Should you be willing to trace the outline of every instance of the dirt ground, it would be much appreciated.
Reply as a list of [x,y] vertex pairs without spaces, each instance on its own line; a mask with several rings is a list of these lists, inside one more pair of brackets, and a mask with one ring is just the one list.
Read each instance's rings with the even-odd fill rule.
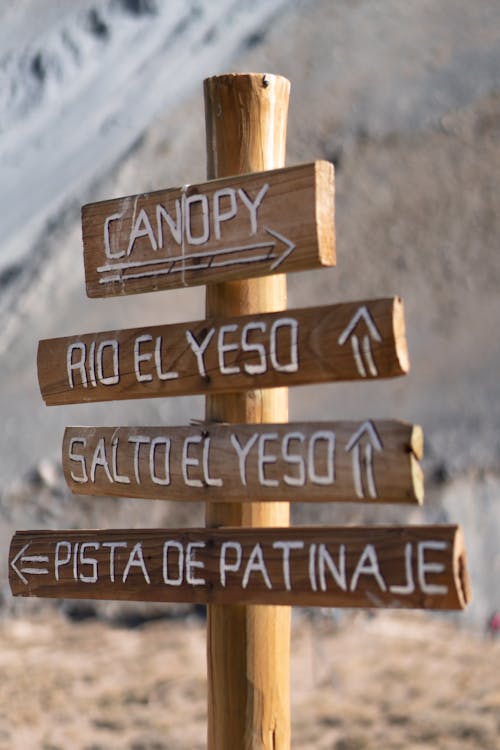
[[[458,629],[454,624],[415,613],[346,614],[339,622],[328,612],[295,610],[293,620],[292,643],[292,747],[304,750],[432,750],[494,750],[500,746],[500,641]],[[156,621],[131,630],[93,619],[74,624],[59,614],[46,613],[35,619],[9,619],[0,625],[0,749],[5,750],[197,750],[205,747],[206,717],[205,650],[205,624],[201,616]]]

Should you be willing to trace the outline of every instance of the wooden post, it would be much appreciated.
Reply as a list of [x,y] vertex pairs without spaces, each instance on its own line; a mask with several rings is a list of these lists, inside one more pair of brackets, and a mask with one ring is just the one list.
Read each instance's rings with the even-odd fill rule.
[[[207,651],[208,665],[208,750],[284,750],[290,746],[289,668],[290,658],[290,608],[274,606],[232,606],[209,605],[208,612]],[[208,179],[284,167],[289,87],[289,81],[279,76],[256,74],[230,74],[209,78],[204,82],[207,144],[207,175]],[[207,285],[206,316],[228,316],[285,310],[287,302],[285,274],[269,277]],[[206,420],[234,423],[286,422],[288,418],[288,394],[286,388],[232,394],[206,396]],[[232,526],[286,526],[290,523],[288,503],[227,503],[207,504],[206,521],[209,527]]]

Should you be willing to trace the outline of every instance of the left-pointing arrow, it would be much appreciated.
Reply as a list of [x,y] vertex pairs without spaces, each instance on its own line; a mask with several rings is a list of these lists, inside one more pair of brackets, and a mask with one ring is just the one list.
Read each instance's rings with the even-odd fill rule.
[[[10,564],[12,568],[25,585],[28,585],[28,581],[24,574],[29,575],[45,575],[49,572],[47,567],[34,567],[38,564],[43,564],[47,565],[49,560],[48,556],[42,555],[26,555],[24,554],[30,546],[29,541],[17,554],[11,562]],[[16,564],[20,562],[19,566]]]

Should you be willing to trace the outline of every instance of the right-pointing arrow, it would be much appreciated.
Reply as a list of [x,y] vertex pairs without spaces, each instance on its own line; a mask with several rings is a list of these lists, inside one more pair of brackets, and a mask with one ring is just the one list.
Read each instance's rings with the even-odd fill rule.
[[277,259],[272,263],[271,268],[273,270],[277,268],[285,259],[289,257],[294,250],[296,246],[293,242],[278,232],[270,229],[266,227],[266,231],[277,240],[285,245],[285,249]]
[[[100,275],[99,284],[106,284],[141,278],[164,276],[170,276],[188,271],[199,274],[209,269],[219,269],[242,265],[251,265],[271,260],[270,269],[275,270],[289,257],[296,247],[295,243],[277,231],[265,227],[265,231],[272,239],[267,239],[257,242],[230,247],[224,247],[212,250],[200,250],[195,252],[163,257],[134,261],[129,260],[112,263],[107,263],[98,267],[97,271]],[[280,245],[284,245],[283,251],[277,256],[277,249]]]
[[[352,452],[352,463],[354,483],[357,495],[361,500],[366,495],[362,477],[362,468],[364,465],[366,484],[369,496],[373,499],[377,498],[377,492],[374,475],[373,458],[374,450],[381,452],[383,449],[383,445],[374,425],[371,421],[365,421],[351,438],[345,448],[346,452]],[[364,459],[361,455],[361,445],[366,434],[368,440],[364,447]]]

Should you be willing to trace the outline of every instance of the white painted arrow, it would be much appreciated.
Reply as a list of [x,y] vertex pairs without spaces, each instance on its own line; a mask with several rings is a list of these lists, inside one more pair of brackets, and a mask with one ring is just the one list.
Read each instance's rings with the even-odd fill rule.
[[[350,339],[356,366],[361,377],[368,377],[368,371],[371,376],[376,377],[378,373],[373,357],[371,347],[371,340],[381,343],[382,339],[370,313],[364,304],[357,311],[349,323],[339,336],[338,343],[341,347]],[[363,336],[361,345],[358,337],[354,332],[361,321],[364,321],[369,332]]]
[[279,266],[287,257],[289,257],[294,250],[296,246],[293,242],[277,231],[266,228],[267,233],[275,237],[278,241],[283,243],[285,245],[285,249],[281,255],[277,258],[271,266],[272,271]]
[[[364,464],[366,481],[369,496],[374,499],[377,498],[377,491],[375,482],[373,462],[374,449],[380,452],[383,450],[383,445],[374,425],[371,421],[365,421],[351,438],[345,448],[346,452],[352,452],[352,459],[353,477],[357,496],[361,499],[365,497],[365,494],[362,477],[362,463]],[[364,435],[368,435],[369,441],[365,444],[364,453],[364,460],[361,456],[361,443]]]
[[[97,273],[106,275],[101,276],[99,283],[104,284],[128,280],[183,273],[187,271],[200,272],[209,269],[224,268],[244,264],[251,264],[268,261],[273,261],[270,266],[270,270],[275,270],[289,257],[296,247],[295,243],[276,231],[265,227],[265,232],[275,239],[261,242],[213,250],[208,250],[192,253],[140,261],[126,261],[115,263],[110,263],[97,267]],[[264,251],[248,257],[242,254],[253,250]],[[277,254],[276,249],[280,243],[284,244],[285,248],[281,254]],[[146,267],[154,267],[149,270],[140,270]],[[222,256],[230,256],[223,259]]]
[[[24,554],[30,545],[29,541],[17,554],[11,562],[10,564],[12,568],[25,585],[28,585],[28,581],[24,574],[29,575],[41,575],[48,574],[48,568],[37,567],[33,567],[33,565],[40,564],[48,564],[49,559],[48,556],[40,555],[36,555],[28,556]],[[17,562],[20,561],[22,567],[17,567]]]

